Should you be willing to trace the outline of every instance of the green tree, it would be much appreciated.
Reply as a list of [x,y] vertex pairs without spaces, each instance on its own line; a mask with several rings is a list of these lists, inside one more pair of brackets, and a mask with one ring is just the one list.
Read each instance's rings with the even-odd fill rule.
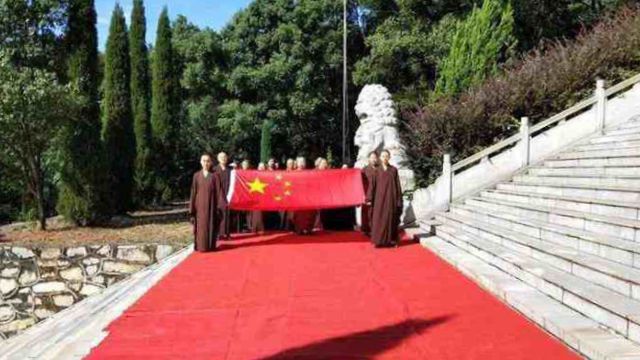
[[[5,66],[10,66],[10,71],[27,76],[27,71],[34,71],[53,76],[55,80],[64,75],[66,68],[62,38],[60,29],[65,27],[67,19],[68,0],[26,1],[16,1],[0,0],[0,50]],[[24,152],[8,151],[9,142],[3,141],[0,146],[0,222],[10,221],[20,218],[30,220],[38,215],[38,199],[35,198],[25,182],[26,177],[23,170],[24,158],[18,158]],[[46,151],[40,160],[43,167],[44,206],[49,214],[56,196],[55,185],[56,173],[55,156],[52,156],[53,151]],[[50,129],[43,129],[47,136],[55,135],[49,132]],[[52,119],[52,127],[57,128],[56,119]],[[25,99],[24,104],[36,99]],[[15,108],[16,113],[25,110]]]
[[[232,135],[222,132],[217,125],[220,103],[229,96],[224,89],[226,73],[224,65],[226,59],[219,34],[208,28],[201,29],[191,23],[183,16],[178,16],[172,25],[172,43],[175,68],[175,72],[179,75],[180,97],[182,101],[178,142],[177,160],[176,164],[179,169],[175,174],[179,175],[174,179],[178,191],[188,191],[191,180],[191,171],[199,166],[198,159],[202,151],[215,153],[223,149],[230,151],[226,144]],[[183,193],[177,195],[187,195]]]
[[167,202],[172,197],[171,184],[171,178],[175,172],[173,170],[177,148],[176,143],[176,137],[179,129],[179,125],[177,117],[179,113],[179,94],[174,67],[174,56],[172,46],[172,32],[166,6],[159,17],[152,66],[152,95],[151,120],[154,145],[155,164],[157,172],[156,185],[156,196]]
[[260,148],[260,161],[265,163],[271,158],[272,154],[271,133],[272,129],[272,125],[269,120],[265,120],[262,125],[261,137]]
[[135,157],[135,139],[131,106],[130,77],[131,71],[130,67],[128,33],[122,9],[117,3],[112,15],[108,38],[106,43],[104,85],[102,138],[105,144],[108,171],[107,172],[110,183],[110,191],[113,209],[119,214],[131,209],[132,204],[133,176]]
[[454,95],[483,81],[486,77],[497,73],[499,63],[507,58],[512,53],[516,43],[513,33],[513,10],[509,0],[484,0],[482,7],[474,9],[464,22],[460,23],[454,36],[449,54],[442,62],[439,68],[440,72],[437,81],[435,91],[438,96],[445,95]]
[[67,218],[81,225],[91,225],[108,216],[110,210],[107,204],[105,192],[106,186],[104,179],[104,153],[100,137],[99,83],[96,16],[93,0],[72,0],[69,5],[66,38],[66,47],[68,54],[68,77],[79,98],[80,104],[75,113],[70,116],[63,126],[60,139],[60,156],[62,160],[60,175],[60,193],[57,210]]
[[48,210],[46,204],[45,183],[47,175],[46,152],[50,150],[57,132],[62,124],[72,112],[74,105],[70,90],[58,82],[55,75],[47,71],[31,67],[18,67],[11,64],[6,54],[0,54],[0,153],[7,156],[2,162],[19,172],[23,187],[28,195],[33,198],[36,208],[39,227],[45,229]]
[[[311,157],[323,156],[330,147],[334,153],[341,153],[341,138],[334,135],[341,132],[342,86],[342,0],[321,1],[257,0],[235,16],[233,20],[221,33],[227,60],[226,90],[230,96],[221,103],[217,124],[223,134],[240,133],[238,138],[229,137],[227,149],[234,154],[247,153],[255,160],[260,153],[259,145],[263,120],[270,120],[274,127],[272,133],[273,155],[279,158],[301,154]],[[348,18],[348,70],[351,75],[354,62],[361,57],[364,49],[363,37],[358,24],[357,7],[354,1],[349,1]],[[352,109],[358,91],[349,78],[350,119],[348,140],[352,140],[357,120]]]
[[131,17],[130,38],[131,82],[131,98],[136,144],[135,177],[135,198],[138,203],[143,204],[149,203],[152,199],[153,183],[152,144],[150,114],[150,102],[151,98],[150,87],[148,51],[146,41],[146,27],[145,8],[142,0],[134,0]]

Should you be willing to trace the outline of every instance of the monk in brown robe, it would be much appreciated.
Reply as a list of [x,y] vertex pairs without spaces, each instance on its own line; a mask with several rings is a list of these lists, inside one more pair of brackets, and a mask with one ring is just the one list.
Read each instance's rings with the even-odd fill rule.
[[389,163],[390,155],[389,151],[383,150],[380,156],[381,163],[375,173],[373,180],[368,189],[366,203],[372,206],[371,227],[371,239],[376,247],[397,246],[399,241],[399,224],[403,206],[402,193],[397,169]]
[[[285,211],[283,217],[281,225],[281,229],[285,230],[289,230],[292,228],[293,218],[293,214],[295,214],[291,211]],[[296,163],[294,159],[289,158],[286,162],[286,167],[285,171],[294,171],[296,168]]]
[[[373,151],[369,153],[368,160],[368,165],[362,169],[362,173],[363,187],[365,194],[367,193],[369,186],[372,182],[377,168],[378,162],[378,157],[377,152]],[[371,228],[370,220],[371,216],[371,205],[363,204],[361,208],[361,230],[366,236],[370,236]]]
[[[294,212],[293,218],[294,228],[295,232],[299,235],[311,234],[314,228],[318,211],[314,210],[300,210]],[[304,171],[306,167],[306,160],[302,157],[298,157],[296,161],[297,167],[297,171]]]
[[220,189],[218,196],[218,210],[219,216],[218,231],[220,239],[230,239],[230,213],[226,197],[229,191],[231,170],[227,165],[228,161],[228,157],[226,153],[220,152],[217,157],[218,163],[214,171],[216,179]]
[[[262,216],[264,227],[264,229],[269,230],[278,230],[281,224],[281,216],[279,211],[263,211]],[[269,158],[266,164],[261,163],[264,168],[257,170],[272,171],[276,171],[277,169],[276,165],[277,165],[275,158]]]
[[217,212],[218,188],[214,174],[211,172],[213,164],[210,154],[202,154],[200,162],[203,170],[194,173],[193,178],[189,206],[189,214],[194,230],[194,244],[195,250],[200,252],[213,251],[216,249],[217,232]]

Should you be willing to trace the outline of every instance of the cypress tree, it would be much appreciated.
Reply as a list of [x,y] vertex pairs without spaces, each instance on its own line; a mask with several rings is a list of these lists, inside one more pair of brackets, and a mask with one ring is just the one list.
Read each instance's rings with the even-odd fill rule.
[[131,209],[132,202],[133,178],[135,155],[135,138],[133,128],[133,118],[131,109],[129,44],[127,30],[123,11],[119,4],[116,4],[112,17],[106,47],[105,59],[103,113],[103,124],[102,135],[107,159],[108,177],[111,183],[110,191],[114,210],[119,213]]
[[499,61],[507,56],[515,47],[516,41],[513,35],[513,9],[509,0],[484,0],[481,8],[474,8],[466,20],[460,23],[453,38],[449,54],[442,62],[439,67],[440,71],[435,90],[436,95],[454,95],[481,82],[488,76],[497,73]]
[[103,177],[104,167],[104,155],[100,137],[99,83],[96,19],[97,18],[93,0],[71,0],[69,3],[67,32],[65,36],[68,58],[68,76],[80,101],[79,106],[70,114],[61,131],[60,144],[60,156],[62,160],[60,175],[60,195],[58,199],[57,210],[68,219],[80,225],[92,225],[110,215],[106,199],[106,184]]
[[266,163],[272,155],[271,134],[272,126],[270,120],[265,120],[262,125],[261,139],[260,148],[261,152],[260,153],[260,161]]
[[131,17],[130,38],[131,80],[131,97],[136,144],[135,178],[136,190],[136,199],[138,203],[145,204],[151,200],[153,183],[152,160],[152,145],[150,115],[150,87],[148,53],[146,42],[146,21],[143,0],[134,0]]
[[172,34],[166,6],[161,13],[158,23],[152,68],[152,94],[151,121],[156,161],[154,162],[157,171],[156,184],[156,195],[161,197],[164,201],[170,200],[172,196],[170,182],[170,178],[174,175],[172,170],[177,150],[176,142],[177,132],[177,94],[178,96],[176,77],[174,73],[174,56],[172,46]]

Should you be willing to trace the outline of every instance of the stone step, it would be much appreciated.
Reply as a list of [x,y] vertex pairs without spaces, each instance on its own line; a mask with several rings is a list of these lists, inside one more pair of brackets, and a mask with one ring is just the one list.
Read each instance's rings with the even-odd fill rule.
[[619,135],[634,134],[640,133],[640,127],[632,127],[630,128],[620,128],[609,130],[605,130],[605,136]]
[[640,242],[640,221],[615,217],[594,214],[556,208],[537,205],[509,202],[483,198],[472,198],[465,200],[466,204],[481,206],[491,210],[509,212],[517,216],[575,228],[600,234],[609,235],[636,242]]
[[574,275],[560,270],[539,260],[524,255],[516,251],[496,243],[482,239],[478,236],[460,229],[444,225],[436,228],[436,235],[441,238],[465,250],[507,273],[530,285],[572,309],[585,315],[637,343],[640,342],[640,302],[631,299],[601,286],[592,283]]
[[608,150],[600,150],[578,151],[569,151],[558,154],[555,159],[567,160],[565,159],[584,159],[607,158],[634,157],[640,156],[640,147],[633,148],[618,149]]
[[640,133],[631,133],[633,134],[611,135],[606,135],[593,138],[588,141],[592,144],[609,143],[613,143],[621,141],[629,141],[640,140]]
[[462,208],[472,211],[476,214],[483,217],[486,222],[499,225],[508,229],[542,240],[564,246],[597,256],[628,266],[640,269],[640,243],[627,240],[612,236],[608,236],[557,224],[520,217],[511,213],[465,204],[456,204],[452,209]]
[[640,201],[640,189],[626,188],[622,187],[610,186],[574,185],[569,186],[551,185],[542,185],[535,181],[514,181],[507,183],[501,183],[497,184],[497,188],[501,190],[506,190],[522,192],[528,192],[544,194],[555,194],[565,196],[573,196],[584,197],[594,199],[605,199],[630,203],[634,203]]
[[640,128],[640,121],[634,118],[632,121],[629,121],[616,126],[615,130],[619,129],[634,128]]
[[570,210],[586,212],[608,216],[612,216],[638,220],[640,220],[640,203],[630,203],[606,199],[596,199],[587,197],[569,196],[531,192],[494,189],[481,192],[480,196],[499,200],[537,205],[547,206]]
[[514,181],[532,182],[544,185],[571,186],[576,185],[584,186],[582,185],[597,187],[608,186],[632,188],[640,188],[640,177],[633,178],[629,177],[621,178],[623,177],[593,176],[544,176],[522,175],[517,175],[513,177]]
[[619,141],[615,142],[595,143],[596,144],[590,143],[576,146],[570,150],[572,151],[581,151],[602,150],[623,149],[640,147],[640,140],[634,140],[632,141]]
[[636,167],[629,166],[621,167],[581,167],[578,166],[574,167],[530,167],[527,171],[528,175],[541,176],[545,176],[590,177],[596,176],[597,177],[603,177],[640,178],[640,166]]
[[640,345],[609,331],[593,320],[546,295],[542,292],[512,276],[464,250],[436,236],[424,236],[419,239],[422,246],[435,253],[458,269],[468,277],[475,281],[508,305],[520,312],[544,329],[557,337],[569,346],[587,358],[600,360],[611,359],[634,359],[640,357]]
[[618,167],[635,167],[640,166],[640,157],[621,157],[619,158],[607,158],[585,159],[571,159],[563,160],[553,159],[544,161],[544,166],[547,167],[558,168],[581,167],[611,167],[609,166]]
[[640,301],[640,270],[594,255],[582,252],[576,249],[523,234],[491,221],[495,219],[484,214],[475,212],[473,208],[456,205],[443,219],[444,223],[481,237],[488,241],[494,242],[546,263],[557,268],[604,287],[630,298]]

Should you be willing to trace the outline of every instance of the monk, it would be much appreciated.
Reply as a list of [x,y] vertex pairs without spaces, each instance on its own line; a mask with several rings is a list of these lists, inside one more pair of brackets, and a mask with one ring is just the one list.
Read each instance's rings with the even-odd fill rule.
[[[250,225],[250,231],[253,233],[259,234],[263,233],[265,229],[264,224],[264,213],[259,210],[253,210],[250,214],[251,218]],[[265,164],[263,162],[259,162],[257,170],[262,171],[266,170]]]
[[[342,208],[325,209],[320,211],[321,222],[323,230],[347,230],[351,231],[354,229],[355,219],[355,208],[351,207],[340,207]],[[329,165],[325,158],[320,163],[319,169],[330,169]],[[348,165],[345,164],[340,168],[347,169]]]
[[228,155],[224,152],[220,152],[217,156],[218,164],[215,169],[215,175],[219,188],[218,210],[219,214],[219,224],[218,222],[219,236],[222,239],[230,239],[230,213],[226,197],[229,190],[231,169],[227,166],[228,160]]
[[[367,193],[369,186],[372,182],[377,168],[378,162],[378,157],[377,152],[373,151],[368,154],[368,164],[362,169],[362,173],[363,187],[365,194]],[[368,204],[363,204],[361,208],[361,230],[366,236],[370,236],[371,228],[370,220],[371,214],[371,208]]]
[[[299,211],[295,211],[293,217],[294,229],[297,235],[306,235],[311,234],[314,228],[315,223],[317,215],[317,210],[301,210]],[[304,157],[299,157],[296,159],[297,171],[304,171],[306,168],[306,161]]]
[[389,163],[390,157],[390,152],[384,149],[380,155],[380,165],[376,171],[373,180],[368,189],[366,203],[372,207],[371,218],[371,239],[376,247],[380,247],[397,246],[399,242],[399,223],[403,205],[402,193],[397,169]]
[[[263,211],[262,216],[264,225],[264,229],[269,230],[276,230],[280,228],[281,224],[281,212],[277,211]],[[270,171],[277,171],[277,163],[275,158],[272,157],[268,159],[267,164],[262,164],[265,168],[261,170]]]
[[211,170],[213,165],[212,159],[209,154],[202,154],[200,161],[203,170],[196,172],[193,176],[189,207],[189,211],[190,219],[193,225],[194,233],[194,244],[195,250],[200,252],[215,251],[216,247],[217,233],[217,212],[218,188],[215,177]]
[[[237,211],[238,217],[237,222],[238,220],[238,228],[243,232],[247,231],[251,232],[251,211]],[[251,163],[248,159],[244,159],[240,164],[240,170],[251,170]]]
[[[285,230],[289,230],[292,228],[293,218],[293,212],[291,211],[285,211],[283,215],[281,226],[281,229]],[[285,171],[294,171],[296,168],[296,163],[294,159],[290,158],[286,160],[286,166]]]

